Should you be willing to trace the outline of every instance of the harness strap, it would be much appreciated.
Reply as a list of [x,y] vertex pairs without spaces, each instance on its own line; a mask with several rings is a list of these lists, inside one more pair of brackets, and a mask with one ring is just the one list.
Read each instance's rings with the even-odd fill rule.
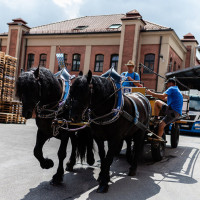
[[[40,101],[36,106],[36,110],[39,118],[50,118],[55,117],[60,114],[63,113],[63,108],[65,105],[65,103],[69,95],[70,85],[71,84],[63,79],[59,79],[62,81],[62,94],[60,100],[55,102],[49,103],[51,104],[44,105],[40,107],[39,105]],[[42,112],[48,112],[51,114],[42,114]],[[48,108],[49,107],[51,108]]]
[[[125,95],[132,103],[135,109],[135,118],[133,118],[132,122],[134,122],[134,124],[137,124],[139,118],[139,114],[137,106],[134,100],[128,96],[126,95]],[[131,114],[127,113],[128,114],[130,115]]]
[[130,114],[123,110],[121,113],[124,118],[131,122],[133,122],[134,125],[140,129],[144,131],[147,131],[148,129],[148,127],[147,127],[137,119],[139,119],[139,113],[137,107],[137,106],[134,100],[126,95],[125,95],[132,103],[134,105],[135,111],[135,117],[132,117]]

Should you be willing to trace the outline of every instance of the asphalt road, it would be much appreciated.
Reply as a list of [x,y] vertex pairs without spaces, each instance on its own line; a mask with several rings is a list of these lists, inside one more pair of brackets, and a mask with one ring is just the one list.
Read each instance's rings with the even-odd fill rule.
[[[171,149],[168,143],[165,158],[160,162],[156,163],[152,161],[148,145],[145,148],[144,162],[141,162],[138,167],[138,174],[134,177],[127,176],[129,166],[125,159],[123,150],[121,157],[115,159],[111,168],[111,183],[108,194],[100,194],[96,193],[97,184],[96,180],[99,172],[99,158],[96,150],[95,154],[96,158],[96,162],[93,167],[89,167],[85,162],[82,166],[79,161],[73,173],[65,172],[63,185],[57,187],[50,185],[49,182],[56,171],[57,163],[58,165],[57,152],[60,143],[59,140],[52,139],[44,145],[44,156],[52,159],[55,164],[53,168],[47,170],[41,169],[39,163],[33,155],[33,149],[35,142],[37,129],[34,120],[29,120],[26,125],[20,125],[0,124],[0,200],[69,200],[73,199],[110,200],[143,200],[147,199],[158,200],[200,200],[200,159],[199,155],[200,151],[200,137],[181,136],[179,145],[177,149]],[[67,151],[69,157],[70,153],[71,145],[69,143]],[[169,135],[167,139],[169,142]]]

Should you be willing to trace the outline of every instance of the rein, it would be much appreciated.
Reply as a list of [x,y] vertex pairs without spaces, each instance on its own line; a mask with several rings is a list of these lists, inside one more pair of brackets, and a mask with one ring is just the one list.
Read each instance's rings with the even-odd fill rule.
[[[61,129],[65,130],[69,132],[76,132],[85,128],[89,126],[89,123],[84,122],[82,123],[71,123],[71,121],[68,121],[64,119],[60,120],[59,119],[55,119],[55,121],[54,119],[52,123],[53,131],[53,135],[55,136],[59,134],[59,129]],[[67,127],[70,125],[80,125],[80,127],[76,128],[71,128]]]

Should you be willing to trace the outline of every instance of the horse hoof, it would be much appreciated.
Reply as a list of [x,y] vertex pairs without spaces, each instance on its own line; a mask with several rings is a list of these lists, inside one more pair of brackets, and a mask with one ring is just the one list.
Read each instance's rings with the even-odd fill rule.
[[128,176],[135,176],[136,175],[136,171],[134,170],[129,170]]
[[109,185],[108,187],[107,183],[106,185],[100,185],[97,190],[97,193],[104,193],[108,192]]
[[93,158],[88,158],[87,161],[88,165],[92,166],[95,162],[95,159]]
[[71,172],[73,172],[73,166],[75,166],[70,163],[67,163],[66,165],[66,169],[64,170]]
[[57,181],[53,179],[50,181],[50,185],[55,186],[61,186],[62,184],[62,182]]
[[51,182],[56,185],[58,185],[62,183],[63,179],[63,174],[59,175],[61,174],[55,174],[52,178]]
[[44,169],[48,169],[53,167],[54,166],[54,162],[50,159],[46,158],[48,159],[45,159],[44,163],[41,164],[41,167]]

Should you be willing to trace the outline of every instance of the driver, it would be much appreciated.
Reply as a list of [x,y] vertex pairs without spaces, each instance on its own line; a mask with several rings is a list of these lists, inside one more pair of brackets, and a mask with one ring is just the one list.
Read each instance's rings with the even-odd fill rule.
[[155,116],[155,120],[159,115],[163,115],[165,116],[161,121],[159,125],[158,134],[158,136],[162,137],[164,130],[164,129],[166,125],[171,123],[177,119],[181,114],[182,116],[183,98],[183,97],[176,83],[175,79],[171,78],[169,78],[166,82],[166,87],[168,88],[163,94],[155,93],[149,90],[146,91],[147,94],[152,95],[152,96],[163,100],[167,100],[167,104],[160,100],[156,100],[155,103],[154,110]]
[[133,61],[129,60],[127,64],[124,64],[127,66],[128,70],[127,72],[122,72],[124,73],[120,74],[126,77],[127,77],[125,81],[122,84],[123,87],[142,87],[142,86],[139,82],[135,82],[135,81],[139,81],[140,79],[139,74],[135,72],[134,71],[134,65]]

